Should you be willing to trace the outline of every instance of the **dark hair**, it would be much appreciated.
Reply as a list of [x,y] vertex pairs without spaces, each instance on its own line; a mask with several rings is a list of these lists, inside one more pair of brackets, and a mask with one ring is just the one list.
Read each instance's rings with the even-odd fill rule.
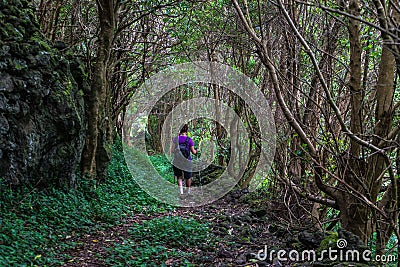
[[189,128],[187,124],[184,124],[179,133],[179,134],[186,133],[188,132],[188,128]]

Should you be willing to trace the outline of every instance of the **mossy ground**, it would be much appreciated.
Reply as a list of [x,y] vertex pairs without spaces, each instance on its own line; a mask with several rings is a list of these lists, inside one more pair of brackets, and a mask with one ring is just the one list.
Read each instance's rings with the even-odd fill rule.
[[49,266],[62,264],[67,258],[60,254],[64,250],[80,245],[69,241],[77,237],[105,229],[117,224],[125,218],[138,213],[152,214],[172,210],[172,208],[149,197],[137,185],[124,164],[122,152],[116,149],[108,171],[109,179],[94,189],[83,181],[77,190],[65,191],[60,189],[40,190],[28,185],[21,188],[12,190],[1,182],[0,209],[0,266]]

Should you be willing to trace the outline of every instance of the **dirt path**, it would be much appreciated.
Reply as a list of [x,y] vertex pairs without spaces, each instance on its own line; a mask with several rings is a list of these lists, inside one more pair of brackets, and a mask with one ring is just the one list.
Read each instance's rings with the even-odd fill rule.
[[[204,249],[204,245],[200,248],[193,247],[188,248],[194,255],[191,261],[195,266],[273,266],[274,264],[263,261],[257,261],[255,254],[266,246],[281,245],[280,238],[284,235],[290,235],[289,232],[282,230],[271,233],[266,211],[261,208],[257,208],[251,207],[243,197],[243,195],[237,195],[231,194],[209,205],[195,208],[178,208],[173,211],[148,216],[143,214],[139,214],[127,219],[122,223],[104,231],[99,231],[81,237],[76,239],[72,238],[66,242],[74,242],[78,244],[75,249],[71,249],[64,252],[71,259],[62,266],[107,266],[104,260],[107,256],[107,248],[111,247],[117,243],[121,243],[126,239],[130,237],[128,230],[132,225],[141,223],[147,220],[165,216],[177,216],[194,219],[200,222],[209,222],[211,233],[218,237],[220,241],[217,246],[210,250]],[[166,266],[179,266],[179,259],[171,259],[166,262]]]

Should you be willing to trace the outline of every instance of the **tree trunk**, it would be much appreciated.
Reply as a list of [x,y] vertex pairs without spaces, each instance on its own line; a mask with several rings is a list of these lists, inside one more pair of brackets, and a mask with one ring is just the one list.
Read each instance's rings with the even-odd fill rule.
[[108,165],[111,159],[112,155],[112,146],[115,135],[115,121],[111,113],[112,112],[111,103],[111,93],[107,91],[105,105],[101,115],[101,118],[99,127],[98,140],[97,139],[98,144],[96,152],[96,173],[98,181],[104,181],[107,175]]
[[[363,94],[361,90],[362,74],[361,59],[362,47],[361,49],[360,30],[360,24],[357,19],[349,18],[349,30],[350,52],[350,79],[349,83],[351,102],[351,116],[350,129],[354,134],[359,135],[362,133],[362,110]],[[354,140],[352,138],[350,141],[350,154],[358,159],[361,151],[361,145]],[[358,0],[351,0],[349,6],[350,12],[355,16],[360,16],[360,8]]]
[[[394,78],[395,70],[395,57],[388,47],[384,45],[382,51],[378,81],[376,88],[376,102],[375,119],[377,123],[375,128],[373,144],[378,146],[382,140],[387,140],[387,135],[392,127],[393,117]],[[383,181],[383,177],[386,171],[387,165],[385,156],[380,154],[373,154],[368,160],[368,185],[371,190],[370,194],[373,200],[377,199]],[[380,251],[385,247],[386,243],[389,239],[392,231],[389,230],[392,226],[382,218],[384,220],[380,223],[381,235],[377,240],[378,244],[377,247]],[[389,196],[385,210],[388,214],[396,209],[395,204]],[[392,184],[392,188],[398,185]],[[391,195],[389,191],[387,195]]]
[[[350,77],[349,86],[351,111],[350,130],[359,137],[362,133],[363,105],[363,93],[361,89],[362,81],[362,63],[361,56],[362,50],[360,36],[360,21],[349,17],[349,24],[348,28],[349,32],[350,50]],[[366,205],[353,194],[345,185],[342,190],[337,192],[337,201],[339,205],[341,221],[344,228],[352,232],[360,237],[366,242],[369,236],[371,228],[368,226],[370,211]],[[360,158],[361,150],[361,145],[351,138],[348,155],[339,163],[340,171],[340,175],[344,181],[358,192],[366,194],[363,185],[365,181],[365,165],[364,160]],[[349,12],[356,17],[360,15],[360,5],[359,0],[351,0],[349,4]]]
[[[107,124],[105,114],[109,113],[103,109],[107,108],[106,102],[106,98],[108,83],[108,68],[110,64],[110,58],[112,43],[114,36],[115,21],[114,14],[114,4],[113,0],[98,0],[97,3],[100,28],[97,51],[91,79],[91,90],[85,97],[87,122],[88,120],[87,132],[82,160],[82,174],[89,177],[91,179],[96,179],[97,173],[97,165],[99,165],[104,168],[102,163],[97,164],[96,159],[99,142],[103,142],[104,138],[104,135],[102,127]],[[102,157],[97,157],[98,160],[102,161]]]

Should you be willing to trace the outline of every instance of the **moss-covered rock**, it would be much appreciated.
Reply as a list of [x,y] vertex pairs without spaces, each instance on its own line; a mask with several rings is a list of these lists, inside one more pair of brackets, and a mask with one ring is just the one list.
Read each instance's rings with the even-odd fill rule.
[[328,266],[345,267],[349,266],[366,267],[372,267],[377,265],[373,262],[363,258],[364,251],[369,251],[369,249],[360,239],[360,238],[350,232],[340,228],[337,232],[322,233],[315,231],[311,232],[307,231],[303,231],[299,234],[298,238],[305,249],[312,249],[316,254],[317,261],[297,263],[293,266],[303,267],[310,266]]
[[26,0],[0,0],[0,63],[0,177],[5,183],[12,184],[28,183],[39,184],[56,184],[69,187],[74,181],[75,174],[79,169],[81,155],[84,143],[85,125],[83,95],[82,91],[86,87],[84,75],[78,61],[72,58],[67,58],[42,36],[34,19],[33,11]]

